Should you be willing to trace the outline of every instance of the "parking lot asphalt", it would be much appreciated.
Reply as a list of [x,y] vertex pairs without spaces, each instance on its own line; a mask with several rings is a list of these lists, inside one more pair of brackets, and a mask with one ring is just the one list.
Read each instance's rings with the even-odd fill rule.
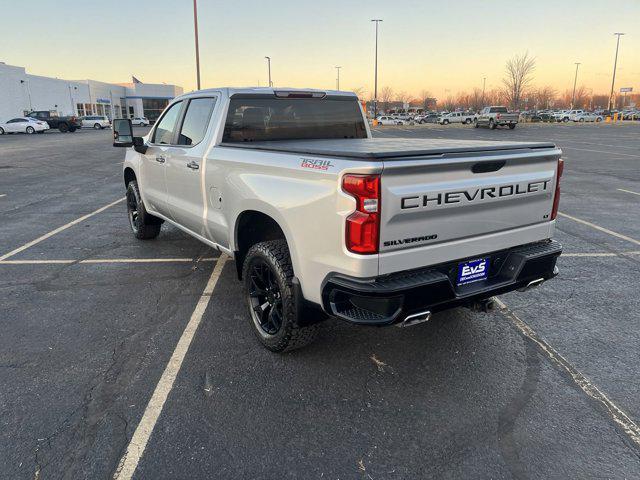
[[[121,173],[124,150],[112,148],[109,131],[0,136],[0,478],[127,478],[119,462],[146,429],[148,441],[133,464],[133,478],[321,478],[350,479],[481,478],[640,478],[640,355],[640,268],[640,125],[563,125],[527,124],[512,131],[432,126],[375,127],[374,136],[508,140],[554,140],[564,151],[565,163],[557,238],[564,246],[559,277],[530,292],[503,295],[501,309],[485,314],[458,309],[436,315],[431,322],[406,329],[357,327],[329,320],[314,345],[282,356],[265,351],[253,337],[232,265],[213,250],[167,225],[155,241],[139,242],[130,234],[124,206]],[[178,350],[181,359],[153,424],[146,423]],[[223,269],[210,295],[205,290],[215,268]],[[184,350],[181,343],[190,330],[194,337]]]

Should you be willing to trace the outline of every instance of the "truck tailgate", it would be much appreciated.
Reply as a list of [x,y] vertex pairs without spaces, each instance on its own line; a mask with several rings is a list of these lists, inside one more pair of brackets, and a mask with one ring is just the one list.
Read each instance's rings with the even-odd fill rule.
[[[463,240],[486,236],[499,232],[518,231],[523,227],[539,225],[538,234],[548,235],[555,188],[557,161],[562,152],[554,147],[545,147],[463,153],[442,154],[432,158],[386,160],[383,167],[380,242],[381,258],[386,254],[416,251],[426,246],[449,244],[453,247],[441,261],[462,258],[468,250],[454,248]],[[429,261],[423,255],[411,256],[409,264],[419,267]],[[495,250],[509,246],[495,242],[478,242],[485,248],[491,243]],[[380,274],[388,273],[384,261],[380,261]],[[527,236],[513,235],[513,242],[521,241]]]

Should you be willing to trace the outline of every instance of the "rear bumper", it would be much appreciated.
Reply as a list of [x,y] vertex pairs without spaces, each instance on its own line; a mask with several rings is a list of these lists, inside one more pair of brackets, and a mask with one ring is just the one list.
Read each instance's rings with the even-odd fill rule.
[[331,275],[325,280],[322,292],[323,307],[327,313],[351,323],[373,325],[387,325],[401,322],[411,315],[426,311],[435,312],[459,306],[465,306],[492,296],[523,288],[557,276],[556,261],[562,251],[562,246],[557,241],[547,240],[481,255],[476,257],[489,257],[490,271],[486,280],[464,285],[455,285],[459,262],[472,259],[465,258],[426,268],[417,269],[368,279],[358,279],[337,274]]

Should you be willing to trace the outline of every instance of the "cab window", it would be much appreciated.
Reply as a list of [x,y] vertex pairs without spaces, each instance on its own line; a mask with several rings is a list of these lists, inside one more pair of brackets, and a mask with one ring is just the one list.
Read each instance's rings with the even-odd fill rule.
[[151,143],[162,144],[172,144],[175,129],[182,105],[182,100],[171,105],[159,122],[154,132],[153,138]]
[[215,103],[215,98],[208,97],[206,98],[197,98],[190,100],[184,118],[178,139],[178,145],[182,145],[191,146],[200,143],[204,138],[211,116]]

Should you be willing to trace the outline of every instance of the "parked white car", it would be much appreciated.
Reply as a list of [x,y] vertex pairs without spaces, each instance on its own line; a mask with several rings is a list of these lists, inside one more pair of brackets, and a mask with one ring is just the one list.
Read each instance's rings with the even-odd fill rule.
[[452,123],[460,123],[469,124],[473,123],[474,115],[463,112],[453,112],[445,114],[438,118],[438,123],[442,125],[446,125]]
[[589,112],[583,112],[581,113],[576,115],[571,118],[575,122],[600,122],[604,120],[604,117],[595,113]]
[[149,120],[145,117],[134,117],[132,120],[132,125],[141,126],[147,126],[150,124]]
[[6,123],[0,123],[0,135],[7,133],[25,133],[29,134],[38,133],[43,133],[50,128],[47,122],[41,121],[33,118],[25,117],[18,117],[7,121]]
[[87,116],[81,117],[82,127],[85,128],[93,128],[97,130],[100,129],[109,128],[111,125],[111,123],[107,116]]
[[379,116],[378,115],[377,120],[380,125],[401,125],[403,122],[399,119],[397,117],[395,118],[391,116],[383,115],[384,116]]

